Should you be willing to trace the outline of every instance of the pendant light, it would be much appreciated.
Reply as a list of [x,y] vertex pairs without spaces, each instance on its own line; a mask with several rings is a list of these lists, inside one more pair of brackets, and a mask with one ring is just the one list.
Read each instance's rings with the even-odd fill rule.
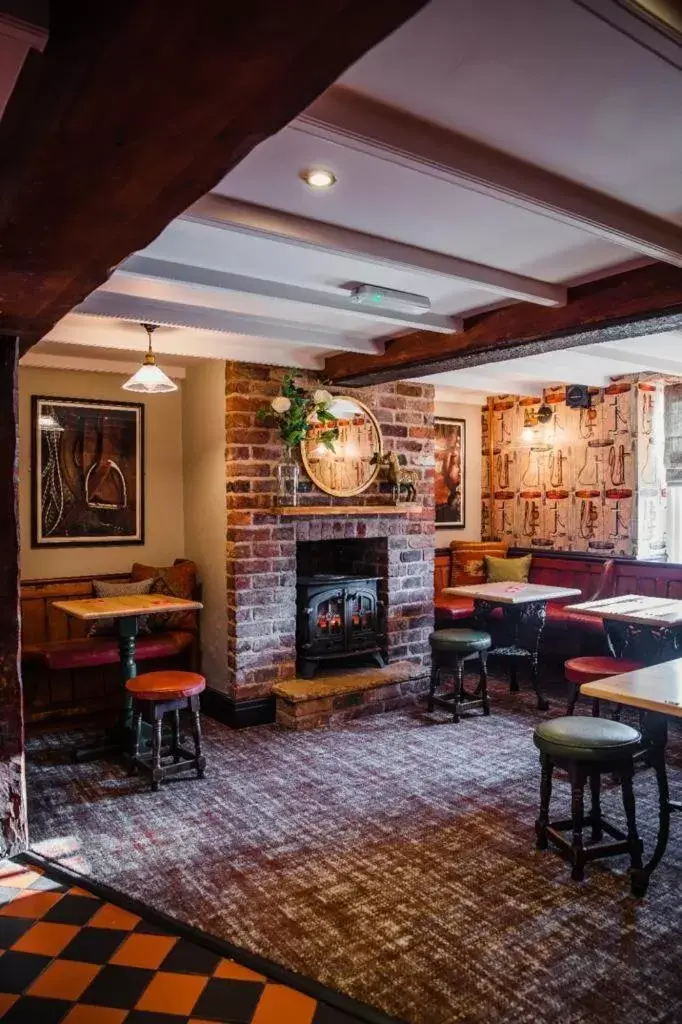
[[121,386],[124,390],[151,394],[177,391],[177,385],[157,366],[155,356],[152,350],[152,334],[157,325],[146,324],[140,324],[148,334],[148,350],[145,355],[143,364],[137,372]]

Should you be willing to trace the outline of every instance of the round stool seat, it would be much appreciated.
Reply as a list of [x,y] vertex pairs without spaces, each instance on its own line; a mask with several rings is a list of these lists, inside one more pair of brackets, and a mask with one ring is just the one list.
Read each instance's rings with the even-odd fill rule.
[[643,668],[643,663],[630,659],[601,656],[593,657],[578,657],[566,661],[564,665],[565,678],[570,682],[579,685]]
[[630,757],[639,750],[641,742],[641,735],[639,731],[625,724],[608,719],[566,716],[549,720],[538,725],[534,732],[533,741],[542,753],[561,760],[594,761],[615,761]]
[[205,678],[199,674],[185,671],[171,670],[166,670],[142,674],[127,681],[125,687],[128,693],[138,700],[161,701],[169,701],[192,697],[201,693],[205,688]]
[[436,652],[459,654],[465,654],[486,651],[491,647],[492,642],[489,634],[478,630],[463,628],[452,628],[433,632],[430,636],[430,642],[432,649]]

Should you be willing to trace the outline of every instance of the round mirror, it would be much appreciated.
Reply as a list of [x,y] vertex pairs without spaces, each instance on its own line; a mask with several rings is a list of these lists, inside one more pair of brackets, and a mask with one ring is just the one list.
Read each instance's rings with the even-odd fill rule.
[[[312,418],[312,426],[301,447],[304,466],[313,483],[323,491],[334,496],[345,497],[361,493],[375,480],[380,470],[380,458],[382,454],[382,441],[379,425],[369,409],[354,398],[346,396],[335,396],[328,409],[336,423],[318,424],[316,418]],[[333,426],[338,429],[338,438],[334,443],[334,451],[330,450],[320,439],[322,432]]]

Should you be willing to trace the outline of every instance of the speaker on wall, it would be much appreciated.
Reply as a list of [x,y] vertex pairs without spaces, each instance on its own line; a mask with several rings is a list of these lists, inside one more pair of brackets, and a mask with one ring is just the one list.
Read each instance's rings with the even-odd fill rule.
[[565,398],[566,406],[570,408],[589,408],[591,403],[591,396],[588,387],[583,385],[571,385],[566,387]]

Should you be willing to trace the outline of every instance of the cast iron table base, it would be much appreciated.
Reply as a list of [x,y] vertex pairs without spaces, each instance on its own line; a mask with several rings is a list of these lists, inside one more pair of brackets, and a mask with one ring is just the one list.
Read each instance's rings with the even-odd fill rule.
[[681,802],[670,801],[669,788],[665,763],[665,753],[668,731],[668,719],[663,713],[645,710],[641,715],[641,731],[648,748],[648,760],[656,775],[659,799],[659,824],[655,846],[650,860],[642,866],[631,871],[631,891],[634,896],[643,898],[646,894],[651,876],[663,857],[667,846],[669,836],[671,812],[682,810]]
[[[547,710],[550,704],[539,688],[538,669],[539,648],[546,617],[546,600],[511,604],[479,599],[474,599],[474,622],[476,627],[491,634],[493,641],[493,647],[487,652],[489,656],[504,656],[510,658],[510,692],[519,692],[519,687],[515,660],[519,658],[526,659],[530,661],[531,684],[537,698],[537,707],[541,710]],[[497,608],[502,609],[502,620],[499,624],[491,618],[493,610]]]

